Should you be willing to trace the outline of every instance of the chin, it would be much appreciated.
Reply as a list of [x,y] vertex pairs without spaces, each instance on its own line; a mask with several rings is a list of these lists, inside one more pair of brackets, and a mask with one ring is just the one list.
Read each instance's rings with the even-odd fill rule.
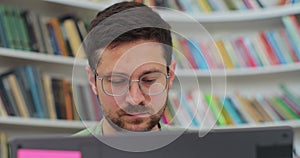
[[150,131],[148,126],[136,125],[131,125],[133,124],[129,125],[125,125],[124,129],[129,130],[127,131],[137,132],[141,132]]
[[129,131],[133,131],[140,132],[148,131],[152,130],[155,125],[153,125],[149,122],[152,122],[148,119],[137,119],[133,120],[124,122],[123,130],[124,129],[125,129]]

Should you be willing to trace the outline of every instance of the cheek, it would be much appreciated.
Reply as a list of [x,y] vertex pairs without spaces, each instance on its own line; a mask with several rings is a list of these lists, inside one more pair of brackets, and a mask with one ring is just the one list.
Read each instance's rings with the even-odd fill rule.
[[152,96],[151,98],[150,105],[155,112],[156,113],[160,111],[165,106],[167,97],[167,93],[162,94],[157,96]]
[[101,104],[102,108],[109,109],[120,109],[120,106],[119,106],[121,102],[122,101],[120,101],[122,97],[115,97],[109,96],[101,92],[99,94],[99,100]]

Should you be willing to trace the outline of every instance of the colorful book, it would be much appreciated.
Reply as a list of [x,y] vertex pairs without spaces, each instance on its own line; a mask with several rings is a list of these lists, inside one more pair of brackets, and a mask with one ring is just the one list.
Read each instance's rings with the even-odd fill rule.
[[180,40],[179,38],[179,41],[181,45],[182,49],[182,53],[184,53],[184,57],[188,60],[190,65],[191,65],[190,67],[194,69],[198,69],[198,67],[193,55],[192,54],[188,45],[188,41],[185,39],[181,38]]
[[245,123],[245,120],[243,118],[234,106],[232,100],[231,102],[231,98],[229,97],[225,97],[224,100],[224,108],[227,112],[228,111],[229,114],[233,120],[235,124],[240,124]]
[[274,53],[270,43],[269,42],[266,36],[267,36],[266,33],[266,31],[261,31],[259,34],[259,36],[261,40],[260,40],[264,47],[266,51],[267,55],[270,60],[272,65],[276,65],[280,64],[280,62],[276,55],[275,56],[275,51]]
[[282,64],[287,64],[287,62],[283,55],[283,51],[282,53],[279,46],[279,43],[277,43],[275,35],[275,31],[274,30],[270,30],[266,32],[266,37],[271,46],[271,48],[279,60],[279,63]]
[[50,19],[47,24],[48,26],[52,26],[49,28],[51,29],[50,32],[51,36],[52,36],[54,37],[51,37],[55,39],[51,39],[56,41],[56,44],[53,45],[56,45],[57,44],[56,48],[57,47],[60,54],[64,56],[69,56],[69,52],[68,52],[67,48],[63,35],[59,21],[59,19],[55,17],[54,17]]
[[208,94],[204,94],[205,99],[212,111],[214,115],[217,120],[217,124],[221,126],[227,125],[226,118],[223,116],[221,107],[219,105],[217,102],[216,98],[212,95]]
[[33,66],[26,66],[25,68],[26,76],[28,79],[29,84],[32,97],[33,102],[36,110],[37,112],[37,117],[40,118],[46,118],[46,113],[45,115],[44,110],[45,112],[43,102],[41,99],[43,98],[41,97],[42,91],[41,93],[37,83],[39,79],[39,78],[36,77],[35,71]]
[[300,59],[300,45],[299,47],[300,39],[300,26],[295,16],[296,15],[288,15],[290,16],[286,16],[282,17],[282,21],[286,29],[288,34],[291,39],[292,43],[293,46],[296,51],[298,59],[299,57]]
[[234,66],[226,50],[224,45],[223,40],[218,39],[220,40],[216,40],[216,45],[220,54],[221,54],[222,59],[226,68],[230,68],[228,69],[234,68]]
[[208,64],[204,57],[203,52],[202,53],[198,46],[197,42],[194,40],[190,39],[186,41],[190,51],[196,64],[198,69],[205,70],[209,69],[208,68]]
[[187,114],[187,116],[188,116],[192,126],[194,127],[198,127],[200,125],[199,122],[197,114],[198,115],[197,109],[195,112],[195,105],[193,105],[193,101],[189,93],[187,93],[183,92],[180,96],[182,105],[184,108]]

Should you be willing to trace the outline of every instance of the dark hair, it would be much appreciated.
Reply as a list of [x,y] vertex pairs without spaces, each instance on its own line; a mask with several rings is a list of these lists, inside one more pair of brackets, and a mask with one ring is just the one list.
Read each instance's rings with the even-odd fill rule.
[[122,43],[131,42],[139,40],[152,40],[159,43],[163,44],[164,52],[164,58],[166,59],[167,65],[170,65],[172,57],[172,40],[170,28],[171,28],[169,24],[162,19],[159,15],[150,8],[141,3],[133,2],[121,2],[113,5],[109,7],[102,11],[98,12],[97,16],[91,21],[88,31],[89,33],[86,38],[84,43],[85,51],[87,55],[91,68],[95,70],[98,63],[100,59],[100,52],[96,51],[104,47],[112,48],[116,47]]

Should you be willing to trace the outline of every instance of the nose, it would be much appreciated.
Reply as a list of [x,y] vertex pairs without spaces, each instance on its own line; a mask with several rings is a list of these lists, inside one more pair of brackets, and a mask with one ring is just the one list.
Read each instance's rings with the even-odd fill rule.
[[128,93],[126,95],[126,102],[130,103],[132,105],[142,105],[142,103],[145,99],[145,97],[139,86],[138,82],[134,80],[133,81],[135,82],[131,82],[131,85],[130,85]]

